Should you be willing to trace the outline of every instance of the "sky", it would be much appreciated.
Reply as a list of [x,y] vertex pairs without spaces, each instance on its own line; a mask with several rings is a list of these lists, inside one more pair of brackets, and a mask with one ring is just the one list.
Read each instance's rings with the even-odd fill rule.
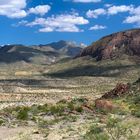
[[116,32],[129,29],[136,28],[140,28],[140,0],[0,0],[0,45],[9,44],[19,44],[30,45],[45,44],[56,41],[62,40],[71,41],[75,41],[78,43],[83,43],[88,45],[106,35]]

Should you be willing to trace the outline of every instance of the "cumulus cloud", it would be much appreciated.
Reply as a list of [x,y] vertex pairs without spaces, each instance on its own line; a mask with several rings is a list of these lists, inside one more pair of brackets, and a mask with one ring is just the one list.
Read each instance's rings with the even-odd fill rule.
[[105,15],[106,14],[106,10],[102,8],[100,8],[98,9],[92,10],[88,10],[86,14],[88,18],[96,18],[100,15]]
[[73,2],[77,2],[86,3],[94,2],[93,3],[101,2],[101,0],[73,0]]
[[48,5],[40,5],[38,6],[34,7],[36,8],[30,8],[28,12],[30,14],[38,14],[43,16],[44,15],[47,13],[48,13],[48,11],[52,8]]
[[124,5],[119,5],[121,6],[113,6],[108,8],[107,12],[109,15],[113,15],[124,12],[131,12],[133,9],[133,5],[128,6]]
[[102,30],[108,28],[106,26],[100,25],[95,25],[89,28],[91,29],[88,30]]
[[0,0],[0,15],[3,16],[7,16],[9,18],[23,18],[30,14],[35,14],[44,15],[52,8],[48,5],[39,5],[34,8],[30,8],[29,10],[26,10],[27,2],[26,4],[27,0]]
[[140,6],[133,8],[130,13],[136,15],[140,15]]
[[9,17],[10,18],[21,18],[27,16],[27,14],[25,10],[24,9],[26,6],[26,0],[0,0],[0,15]]
[[127,23],[135,24],[140,27],[140,6],[139,6],[135,8],[134,8],[130,11],[130,15],[127,17],[126,18],[126,19],[122,22]]
[[46,18],[37,18],[32,22],[25,24],[27,26],[32,26],[30,27],[34,26],[39,25],[40,27],[39,31],[42,32],[51,32],[55,31],[60,32],[80,32],[84,30],[82,30],[77,26],[80,25],[84,25],[89,23],[89,21],[83,17],[79,16],[76,12],[74,15],[74,13],[72,14],[65,14],[54,16],[53,16]]
[[[107,16],[115,15],[119,13],[123,13],[127,12],[130,13],[134,12],[134,7],[135,6],[131,5],[126,6],[128,5],[123,5],[117,6],[109,4],[105,4],[105,6],[104,4],[105,8],[101,8],[92,10],[88,10],[86,13],[86,14],[88,18],[98,18],[98,16],[103,15],[109,15]],[[137,9],[136,11],[135,9],[135,14],[136,12],[139,13],[139,9]]]
[[140,24],[140,15],[134,15],[132,16],[128,16],[124,21],[124,23],[136,23]]

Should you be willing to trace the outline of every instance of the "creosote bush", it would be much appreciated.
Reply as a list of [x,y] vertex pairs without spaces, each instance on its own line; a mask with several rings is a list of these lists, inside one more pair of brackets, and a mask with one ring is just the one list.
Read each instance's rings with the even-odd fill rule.
[[24,107],[22,108],[18,111],[17,118],[17,119],[22,120],[27,120],[28,119],[28,115],[29,109],[28,107]]
[[140,135],[138,131],[138,133],[134,133],[130,126],[128,124],[126,125],[121,122],[123,121],[117,118],[113,118],[109,117],[106,124],[102,125],[98,123],[94,123],[93,126],[92,124],[88,131],[84,137],[85,140],[123,140],[121,139],[130,140],[138,140],[139,137],[140,139]]

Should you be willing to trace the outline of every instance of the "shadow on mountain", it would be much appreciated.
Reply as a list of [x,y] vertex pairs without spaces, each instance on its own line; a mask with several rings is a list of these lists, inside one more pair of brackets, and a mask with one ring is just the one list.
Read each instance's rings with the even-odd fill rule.
[[29,63],[31,62],[31,58],[35,57],[36,56],[42,55],[50,57],[48,56],[54,56],[58,57],[58,54],[54,52],[45,52],[39,51],[37,50],[36,52],[35,48],[33,51],[28,51],[28,52],[25,50],[21,52],[15,51],[17,52],[0,52],[0,63],[8,63],[6,64],[13,63],[22,61],[26,61],[25,62]]
[[49,73],[43,76],[48,76],[62,78],[68,78],[72,77],[85,76],[94,76],[101,77],[99,76],[106,77],[114,77],[118,76],[123,73],[125,73],[127,69],[135,67],[140,67],[140,65],[129,65],[123,66],[125,65],[119,66],[96,66],[91,65],[87,66],[82,66],[76,67],[69,69],[57,72],[51,73]]
[[29,54],[25,53],[21,54],[15,53],[8,53],[10,54],[6,53],[0,53],[0,63],[12,63],[20,61],[30,62],[30,58],[34,56],[33,54],[30,54],[28,53]]

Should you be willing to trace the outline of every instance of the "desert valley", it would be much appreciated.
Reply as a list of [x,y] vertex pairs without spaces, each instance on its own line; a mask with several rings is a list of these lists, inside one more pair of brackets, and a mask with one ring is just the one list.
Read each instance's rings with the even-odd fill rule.
[[61,41],[43,45],[23,46],[25,45],[5,45],[0,47],[0,140],[139,140],[140,138],[140,29],[132,29],[111,34],[104,37],[88,46],[78,45],[75,43],[61,40]]

